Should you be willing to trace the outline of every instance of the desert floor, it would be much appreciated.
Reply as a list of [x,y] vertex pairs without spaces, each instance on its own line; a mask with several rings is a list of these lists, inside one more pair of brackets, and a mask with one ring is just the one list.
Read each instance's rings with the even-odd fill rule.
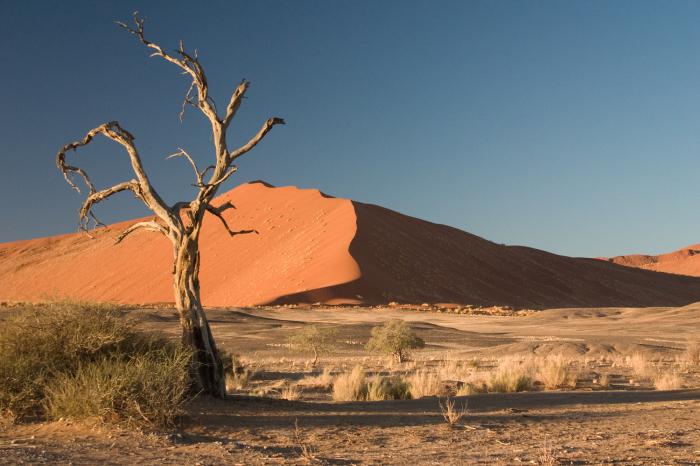
[[[444,310],[307,306],[243,309],[209,309],[213,332],[224,350],[238,355],[252,373],[250,380],[226,401],[195,399],[178,431],[140,431],[88,422],[7,423],[0,428],[0,464],[20,464],[410,464],[700,464],[700,389],[700,366],[683,359],[688,343],[696,339],[700,321],[700,307],[628,309],[557,309],[503,316],[458,314]],[[478,393],[453,398],[457,404],[467,403],[468,413],[452,428],[444,421],[436,395],[413,400],[333,402],[329,389],[303,383],[318,376],[322,367],[335,374],[347,372],[358,363],[369,373],[406,376],[420,369],[442,375],[443,395],[454,394],[453,379],[488,377],[505,357],[525,357],[544,362],[556,355],[564,355],[576,369],[575,383],[565,390],[547,390],[537,384],[533,391],[516,393]],[[392,317],[409,321],[428,346],[412,354],[411,361],[400,364],[363,350],[373,326]],[[338,327],[337,350],[322,356],[318,368],[311,367],[309,355],[294,351],[287,346],[288,337],[309,324]],[[130,312],[143,328],[178,336],[178,321],[173,309],[144,309]],[[653,390],[660,374],[675,374],[677,390]],[[297,400],[280,399],[288,386],[298,386]]]

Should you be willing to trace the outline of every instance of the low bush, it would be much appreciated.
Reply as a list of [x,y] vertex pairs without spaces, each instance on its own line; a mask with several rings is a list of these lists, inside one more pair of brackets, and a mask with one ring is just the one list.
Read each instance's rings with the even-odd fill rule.
[[143,423],[160,426],[172,426],[183,411],[189,388],[188,368],[190,364],[190,353],[180,348],[174,348],[170,350],[158,349],[138,354],[134,354],[127,358],[111,356],[79,367],[74,373],[61,373],[47,385],[45,404],[47,417],[55,419],[64,417],[71,418],[85,418],[94,417],[110,422]]
[[188,351],[162,338],[138,332],[116,306],[68,302],[61,302],[46,305],[26,306],[7,318],[0,327],[0,410],[6,410],[18,415],[38,415],[65,417],[97,416],[103,419],[138,420],[151,424],[165,424],[172,423],[186,397],[191,356]]
[[317,325],[306,326],[296,334],[290,337],[290,347],[297,350],[313,354],[314,358],[311,364],[315,367],[319,358],[323,354],[329,353],[334,349],[337,336],[337,331],[335,328],[321,327]]
[[402,363],[411,350],[425,347],[425,342],[413,332],[405,321],[398,319],[393,319],[386,322],[381,326],[372,328],[371,338],[366,345],[367,351],[375,351],[393,356],[397,363]]

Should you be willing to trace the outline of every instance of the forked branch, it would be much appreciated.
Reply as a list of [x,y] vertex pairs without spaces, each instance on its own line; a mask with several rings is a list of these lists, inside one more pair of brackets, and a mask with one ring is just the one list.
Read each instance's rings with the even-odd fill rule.
[[208,83],[203,69],[195,52],[194,57],[185,51],[183,42],[181,40],[179,47],[175,52],[181,58],[177,58],[164,51],[162,47],[146,39],[144,32],[144,20],[138,16],[138,12],[134,12],[134,17],[135,29],[122,22],[115,23],[137,37],[140,42],[154,51],[151,56],[158,56],[176,65],[192,78],[192,84],[185,97],[185,101],[182,108],[189,103],[191,88],[196,87],[198,94],[198,98],[197,105],[200,109],[210,120],[213,125],[221,123],[218,118],[214,104],[208,93]]
[[[120,192],[129,190],[149,208],[169,225],[173,226],[173,215],[151,185],[142,165],[138,152],[134,144],[134,137],[120,126],[118,122],[113,121],[99,126],[89,131],[83,139],[65,145],[58,153],[56,157],[56,164],[70,186],[80,193],[80,189],[73,180],[71,175],[76,174],[82,178],[88,190],[88,195],[79,212],[79,224],[81,229],[86,231],[90,217],[96,220],[92,210],[94,205]],[[136,179],[121,183],[99,191],[95,187],[86,171],[78,167],[70,165],[66,162],[67,152],[89,144],[97,134],[101,134],[123,146],[129,156]]]

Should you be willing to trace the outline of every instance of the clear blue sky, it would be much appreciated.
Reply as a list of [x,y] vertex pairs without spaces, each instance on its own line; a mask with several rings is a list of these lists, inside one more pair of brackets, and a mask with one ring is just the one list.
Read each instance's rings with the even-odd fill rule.
[[[74,231],[81,198],[66,185],[53,163],[56,149],[103,122],[116,119],[133,134],[156,187],[169,202],[190,197],[191,174],[183,161],[163,158],[182,146],[204,163],[211,156],[207,128],[202,117],[190,108],[182,125],[177,117],[187,82],[172,65],[148,56],[144,48],[111,21],[129,19],[136,9],[146,18],[147,37],[172,50],[181,37],[187,47],[196,47],[207,70],[214,98],[221,106],[242,77],[253,83],[232,133],[235,142],[247,139],[269,115],[288,120],[239,164],[239,174],[225,189],[247,180],[264,179],[276,185],[315,187],[334,195],[379,204],[410,215],[455,226],[497,242],[528,245],[567,255],[594,256],[640,252],[659,253],[700,241],[700,182],[700,2],[682,1],[452,1],[250,1],[244,2],[0,1],[0,161],[0,195],[3,200],[0,242]],[[77,156],[100,186],[131,178],[126,158],[118,148],[102,141]],[[97,211],[104,221],[117,221],[146,213],[128,194],[104,203]]]

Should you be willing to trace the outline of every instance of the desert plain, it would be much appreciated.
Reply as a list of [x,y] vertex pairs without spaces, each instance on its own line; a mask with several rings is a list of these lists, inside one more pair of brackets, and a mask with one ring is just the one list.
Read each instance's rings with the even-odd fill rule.
[[[495,309],[468,312],[433,306],[378,307],[300,305],[245,308],[210,308],[209,317],[222,349],[236,355],[251,374],[243,386],[234,388],[227,400],[198,399],[191,403],[180,427],[171,431],[125,429],[93,422],[65,420],[7,425],[0,434],[0,463],[14,464],[444,464],[697,464],[700,460],[700,365],[692,346],[700,319],[700,304],[677,308],[578,308],[492,315]],[[333,402],[331,380],[323,380],[324,371],[333,377],[350,371],[359,364],[367,373],[410,377],[415,373],[434,375],[435,394],[409,400]],[[545,387],[539,382],[520,393],[475,393],[457,396],[460,385],[490,378],[504,362],[527,361],[540,366],[560,355],[575,378],[564,389]],[[414,351],[409,361],[399,364],[363,349],[372,327],[392,317],[403,319],[426,341],[425,349]],[[338,345],[312,368],[310,355],[291,351],[285,344],[289,337],[308,325],[336,327]],[[149,308],[128,311],[141,327],[178,337],[177,314],[169,308]],[[439,402],[449,396],[458,407],[467,406],[463,417],[453,426],[444,421]],[[655,385],[665,373],[677,375],[672,386],[657,390]]]

